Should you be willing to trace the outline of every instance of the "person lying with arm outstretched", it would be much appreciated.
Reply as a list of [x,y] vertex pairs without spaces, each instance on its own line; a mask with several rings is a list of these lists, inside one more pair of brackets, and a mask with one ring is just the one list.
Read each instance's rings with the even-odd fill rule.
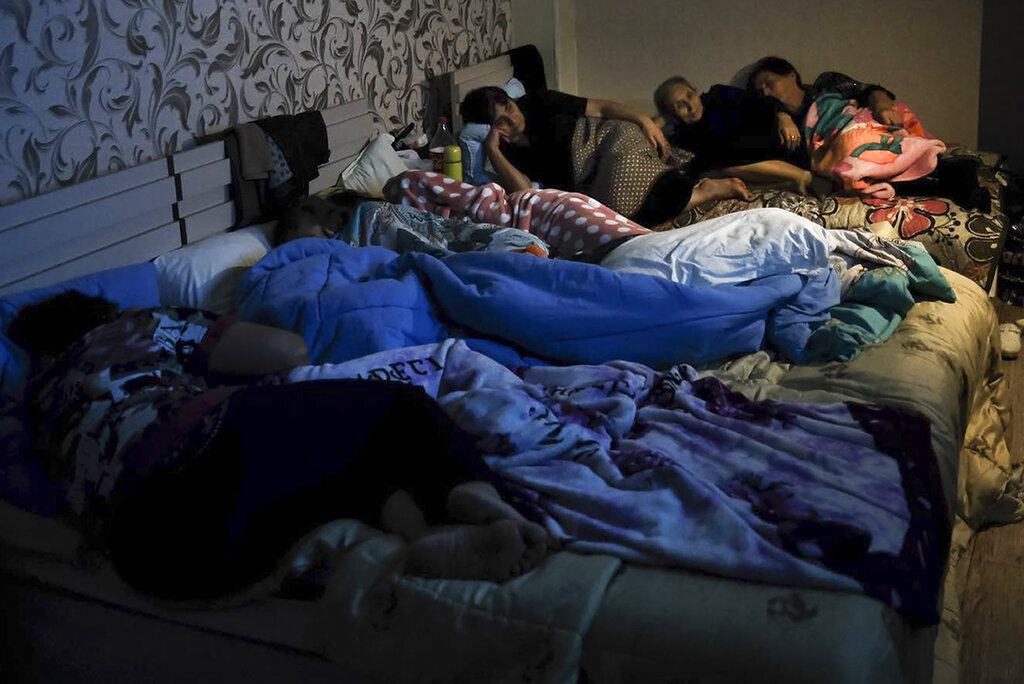
[[[503,581],[530,570],[547,553],[547,533],[503,502],[473,437],[462,431],[420,387],[372,380],[324,380],[290,383],[282,374],[309,361],[305,341],[295,333],[183,307],[119,310],[112,302],[71,291],[23,308],[11,324],[7,336],[32,354],[42,370],[31,380],[29,418],[41,464],[63,487],[67,508],[99,551],[108,552],[122,578],[139,590],[170,600],[212,600],[240,590],[270,575],[291,547],[313,528],[335,519],[354,518],[402,535],[409,544],[407,570],[425,576]],[[435,527],[449,517],[470,525]]]
[[[501,186],[511,193],[528,190],[536,181],[546,188],[580,192],[573,178],[571,145],[575,128],[581,118],[590,117],[628,121],[637,125],[661,158],[669,152],[669,146],[662,132],[651,118],[627,105],[611,101],[582,98],[554,91],[543,91],[525,96],[518,102],[512,99],[500,88],[488,87],[470,91],[461,105],[461,114],[465,122],[491,124],[491,130],[484,144],[485,153],[493,166]],[[712,199],[745,196],[746,190],[737,179],[710,179],[697,186],[698,180],[659,161],[661,174],[649,190],[644,206],[630,217],[643,225],[654,226],[671,219],[680,212]]]

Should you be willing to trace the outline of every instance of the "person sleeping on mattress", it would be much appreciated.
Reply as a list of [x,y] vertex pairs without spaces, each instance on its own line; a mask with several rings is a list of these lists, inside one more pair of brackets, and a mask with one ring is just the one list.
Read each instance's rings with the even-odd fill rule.
[[990,210],[990,196],[978,185],[977,160],[964,158],[952,159],[937,156],[945,151],[945,144],[927,134],[917,118],[906,105],[895,100],[895,95],[881,85],[861,82],[839,72],[823,72],[807,87],[796,68],[786,59],[770,56],[758,61],[749,73],[746,90],[778,104],[790,115],[811,168],[815,173],[841,181],[844,190],[886,198],[894,195],[940,196],[951,199],[967,209]]
[[[538,189],[528,188],[509,193],[498,182],[474,186],[437,173],[416,170],[404,172],[390,179],[383,189],[385,199],[396,204],[417,209],[446,218],[460,218],[477,223],[508,227],[526,231],[546,242],[552,256],[582,261],[596,262],[624,242],[636,236],[650,234],[651,230],[620,214],[585,194],[549,188]],[[705,184],[715,182],[709,179],[701,179],[693,189],[693,197],[704,197]],[[742,197],[749,198],[750,194],[740,180],[737,184]]]
[[702,95],[683,76],[673,76],[662,82],[654,92],[653,99],[659,114],[654,121],[662,127],[668,140],[675,146],[696,153],[688,168],[692,174],[710,176],[733,176],[748,182],[767,185],[779,184],[801,194],[826,192],[828,187],[814,184],[814,175],[808,170],[806,157],[800,145],[801,138],[790,114],[779,105],[742,89],[723,85],[715,85]]
[[501,186],[512,193],[530,189],[534,180],[547,188],[594,193],[592,189],[576,181],[573,158],[574,137],[581,121],[587,117],[631,122],[636,125],[658,154],[648,154],[643,150],[630,148],[630,160],[650,168],[650,172],[619,180],[623,182],[642,184],[639,203],[631,202],[629,211],[609,201],[604,202],[643,226],[655,226],[670,220],[686,209],[711,200],[745,196],[746,190],[741,180],[731,178],[709,179],[701,184],[684,170],[671,168],[664,160],[670,150],[661,129],[647,116],[629,106],[612,101],[583,98],[555,91],[538,91],[513,101],[501,87],[482,87],[468,93],[459,107],[464,122],[492,125],[484,144],[485,153],[494,168]]
[[[398,382],[335,380],[284,383],[282,373],[309,362],[304,340],[294,333],[187,308],[129,309],[121,313],[107,300],[70,291],[22,309],[10,326],[9,337],[32,353],[42,370],[31,380],[29,416],[37,453],[50,474],[63,484],[68,509],[129,584],[158,597],[174,600],[206,600],[228,595],[272,574],[289,549],[310,530],[335,518],[355,518],[401,535],[409,544],[406,571],[426,576],[503,581],[531,570],[546,554],[547,533],[501,500],[472,437],[458,428],[422,389]],[[448,517],[470,524],[434,527]]]
[[338,239],[352,246],[381,246],[399,253],[422,252],[440,258],[451,254],[470,251],[517,252],[546,258],[550,255],[547,244],[528,232],[514,228],[488,224],[474,223],[458,218],[445,218],[410,207],[379,201],[349,190],[342,190],[323,196],[306,197],[289,209],[276,224],[274,235],[275,245],[306,237]]

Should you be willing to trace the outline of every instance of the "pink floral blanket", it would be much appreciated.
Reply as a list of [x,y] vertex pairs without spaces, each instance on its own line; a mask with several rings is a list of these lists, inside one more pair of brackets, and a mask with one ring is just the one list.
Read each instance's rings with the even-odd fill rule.
[[812,170],[817,174],[831,178],[841,185],[835,189],[851,194],[889,199],[896,195],[893,186],[885,181],[909,181],[928,175],[936,167],[938,155],[947,149],[943,142],[928,135],[914,113],[904,103],[896,102],[893,109],[902,117],[902,126],[890,126],[876,121],[871,110],[835,93],[825,93],[816,99],[809,109],[805,122],[804,138],[807,142]]

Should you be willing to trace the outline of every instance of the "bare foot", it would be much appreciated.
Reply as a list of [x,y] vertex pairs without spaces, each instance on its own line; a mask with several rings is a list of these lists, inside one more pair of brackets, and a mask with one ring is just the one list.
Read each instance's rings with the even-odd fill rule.
[[513,507],[504,501],[492,484],[481,481],[471,481],[456,486],[450,491],[447,501],[447,512],[451,519],[457,522],[475,524],[487,524],[498,520],[507,519],[525,521],[524,517]]
[[747,201],[753,200],[753,196],[742,179],[732,177],[726,178],[712,178],[708,177],[700,180],[692,189],[690,201],[687,205],[687,209],[713,200],[737,198]]
[[429,533],[410,545],[406,569],[411,574],[427,577],[485,580],[503,582],[531,571],[547,554],[546,533],[539,525],[521,520],[501,520],[487,525],[463,525],[440,528],[435,532]]

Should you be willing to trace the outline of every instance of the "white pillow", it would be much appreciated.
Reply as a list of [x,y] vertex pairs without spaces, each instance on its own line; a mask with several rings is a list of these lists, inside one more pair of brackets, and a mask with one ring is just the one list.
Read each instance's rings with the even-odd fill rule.
[[154,260],[156,268],[161,305],[197,308],[221,314],[234,313],[237,284],[246,271],[272,249],[271,240],[274,222],[247,227],[233,232],[217,234],[160,256]]
[[407,170],[406,165],[391,146],[395,138],[388,134],[381,134],[365,145],[359,156],[341,173],[341,185],[346,189],[352,190],[373,198],[383,199],[383,187],[389,179]]

